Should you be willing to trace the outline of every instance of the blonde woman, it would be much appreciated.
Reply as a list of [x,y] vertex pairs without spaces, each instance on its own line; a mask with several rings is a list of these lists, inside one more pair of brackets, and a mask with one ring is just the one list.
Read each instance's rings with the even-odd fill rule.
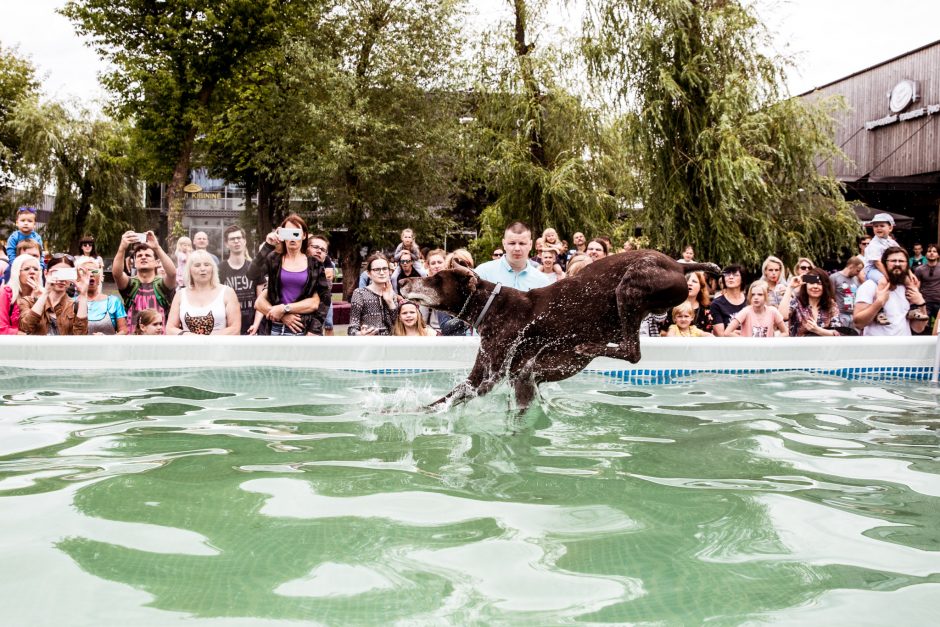
[[168,318],[166,331],[168,335],[193,334],[239,335],[241,326],[240,306],[233,288],[220,284],[218,267],[208,252],[200,249],[190,253],[184,275],[188,287],[178,291],[173,301]]
[[392,331],[392,335],[397,336],[436,336],[437,334],[435,330],[425,325],[424,321],[416,304],[410,301],[404,301],[399,307],[398,316],[393,325]]
[[126,335],[128,331],[126,311],[122,300],[113,294],[106,294],[103,290],[103,275],[102,266],[95,258],[83,256],[75,259],[76,266],[86,272],[88,277],[88,334],[93,335]]
[[771,255],[766,258],[762,264],[762,278],[768,285],[768,305],[776,307],[779,303],[785,292],[787,287],[788,279],[785,266],[779,258]]
[[0,335],[19,335],[19,322],[22,312],[27,310],[31,304],[30,298],[35,299],[42,291],[42,272],[39,259],[29,254],[21,254],[16,257],[11,267],[10,281],[0,289]]
[[446,265],[447,269],[451,269],[458,264],[471,269],[475,268],[475,263],[472,256],[469,251],[463,248],[456,249],[448,256]]

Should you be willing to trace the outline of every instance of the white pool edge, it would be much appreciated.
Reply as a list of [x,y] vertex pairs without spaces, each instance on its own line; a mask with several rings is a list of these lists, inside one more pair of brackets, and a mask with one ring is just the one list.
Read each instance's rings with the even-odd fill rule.
[[[236,336],[116,337],[57,337],[7,336],[0,338],[0,372],[6,369],[79,370],[129,370],[268,366],[360,371],[388,373],[435,370],[469,370],[479,348],[479,338],[453,337],[425,338],[385,337],[240,337]],[[642,360],[637,364],[606,358],[595,359],[585,371],[621,378],[658,381],[694,372],[716,372],[739,373],[796,370],[850,375],[876,373],[928,380],[933,372],[936,343],[935,337],[920,336],[903,338],[865,338],[861,337],[753,339],[749,338],[642,338]]]

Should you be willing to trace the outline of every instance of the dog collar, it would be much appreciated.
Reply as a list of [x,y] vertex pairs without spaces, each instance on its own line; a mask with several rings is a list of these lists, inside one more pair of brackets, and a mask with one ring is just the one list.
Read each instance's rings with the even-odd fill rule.
[[486,302],[483,309],[472,326],[473,328],[477,328],[480,324],[484,318],[493,302],[496,296],[501,290],[502,283],[497,283],[493,291]]

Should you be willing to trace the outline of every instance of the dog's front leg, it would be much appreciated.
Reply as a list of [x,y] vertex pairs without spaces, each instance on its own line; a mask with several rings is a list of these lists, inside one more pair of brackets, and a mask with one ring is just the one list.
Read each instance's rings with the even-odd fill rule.
[[494,371],[487,365],[481,364],[479,358],[466,380],[459,384],[445,396],[431,403],[432,408],[447,403],[458,404],[476,396],[481,396],[487,393],[495,386],[499,379],[498,371]]

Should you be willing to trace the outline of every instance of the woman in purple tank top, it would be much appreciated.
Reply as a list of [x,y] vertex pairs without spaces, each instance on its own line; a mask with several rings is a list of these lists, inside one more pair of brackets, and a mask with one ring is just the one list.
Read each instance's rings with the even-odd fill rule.
[[266,317],[257,331],[262,335],[322,335],[322,326],[328,310],[331,298],[331,286],[319,261],[307,254],[308,231],[306,223],[299,215],[291,214],[284,220],[276,231],[268,234],[259,255],[254,258],[248,271],[248,277],[259,283],[267,279],[267,288],[256,301],[256,308]]

